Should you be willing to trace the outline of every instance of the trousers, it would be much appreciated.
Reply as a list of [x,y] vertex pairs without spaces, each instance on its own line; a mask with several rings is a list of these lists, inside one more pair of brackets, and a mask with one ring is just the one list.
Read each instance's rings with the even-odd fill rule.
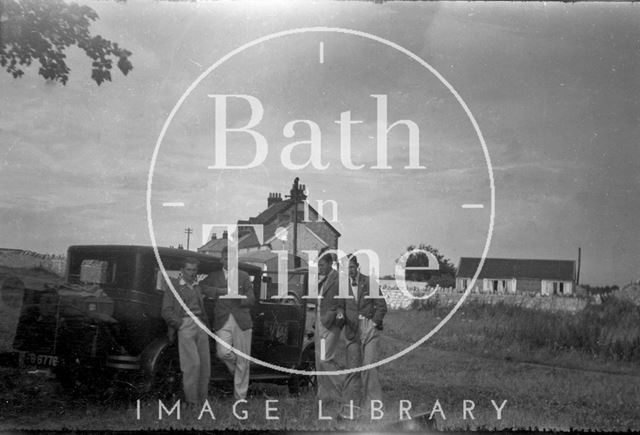
[[[328,329],[321,323],[319,313],[316,318],[316,327],[314,336],[315,342],[315,353],[316,371],[336,371],[345,369],[337,359],[337,349],[339,342],[341,328],[335,327]],[[338,403],[342,403],[342,391],[343,375],[317,375],[317,398],[324,401],[334,401]]]
[[210,377],[210,356],[209,337],[207,333],[199,327],[191,317],[183,317],[181,325],[177,333],[180,365],[183,379],[183,388],[186,402],[192,404],[201,404],[208,398],[208,388]]
[[[359,319],[359,325],[358,332],[352,340],[347,340],[346,346],[347,360],[348,368],[363,367],[378,361],[379,352],[380,330],[377,329],[375,323],[369,318]],[[348,395],[347,400],[352,398],[357,406],[362,399],[361,405],[370,406],[371,400],[382,400],[382,389],[379,379],[378,368],[368,368],[357,373],[350,373],[345,380],[344,390],[346,395]]]
[[[250,361],[237,355],[234,351],[217,342],[216,345],[216,351],[218,358],[224,362],[227,368],[234,378],[234,396],[236,400],[245,399],[247,394],[249,383],[250,365]],[[229,317],[221,329],[215,332],[219,338],[244,354],[250,355],[251,347],[252,329],[242,330],[238,325],[233,315],[229,313]]]

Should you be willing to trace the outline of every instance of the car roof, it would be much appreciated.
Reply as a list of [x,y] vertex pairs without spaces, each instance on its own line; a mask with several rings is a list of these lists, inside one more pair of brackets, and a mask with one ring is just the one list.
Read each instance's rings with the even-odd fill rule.
[[[68,254],[86,252],[103,252],[127,254],[137,254],[154,255],[153,247],[144,245],[73,245],[68,248]],[[185,258],[190,257],[205,262],[210,262],[221,263],[220,257],[205,254],[189,250],[164,247],[158,247],[158,254],[162,257]],[[261,271],[259,267],[242,262],[238,263],[242,268],[257,271]]]

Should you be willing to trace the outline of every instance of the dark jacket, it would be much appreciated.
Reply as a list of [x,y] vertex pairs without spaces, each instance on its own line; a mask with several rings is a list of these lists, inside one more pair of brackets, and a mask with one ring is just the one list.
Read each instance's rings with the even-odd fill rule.
[[[359,321],[358,320],[360,315],[372,320],[377,326],[381,330],[383,319],[387,311],[387,305],[384,297],[376,298],[366,298],[370,293],[369,283],[371,278],[363,274],[359,274],[357,280],[358,286],[357,299],[346,299],[346,314],[345,335],[347,339],[352,339],[358,330]],[[349,285],[349,294],[352,295],[351,285]]]
[[[170,341],[174,340],[176,331],[180,328],[183,318],[188,315],[176,298],[170,288],[165,284],[163,297],[161,314],[168,326],[168,337]],[[201,287],[195,283],[194,288],[198,297],[198,301],[201,313],[203,313],[198,317],[209,327],[209,320],[204,306]],[[180,278],[170,278],[174,288],[184,301],[184,297],[182,296],[187,289],[187,284]]]
[[238,270],[238,294],[246,296],[246,298],[224,299],[219,297],[228,294],[227,280],[222,269],[209,275],[199,283],[207,295],[212,294],[215,299],[213,325],[213,330],[216,331],[222,328],[231,313],[242,330],[246,330],[252,328],[252,321],[250,311],[250,307],[254,305],[255,301],[253,286],[248,273]]
[[[339,293],[338,280],[338,271],[332,270],[322,282],[321,280],[319,295],[323,297],[320,298],[319,307],[320,319],[322,324],[325,328],[330,329],[335,326],[342,328],[344,325],[345,301],[346,300],[337,298]],[[337,318],[338,313],[342,314],[343,318],[342,320]]]

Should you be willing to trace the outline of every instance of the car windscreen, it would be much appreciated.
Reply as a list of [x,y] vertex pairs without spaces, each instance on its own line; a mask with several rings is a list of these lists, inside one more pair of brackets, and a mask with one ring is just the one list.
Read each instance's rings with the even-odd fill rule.
[[[180,277],[181,271],[184,261],[184,257],[166,257],[161,257],[164,269],[169,277],[176,279]],[[202,280],[211,272],[222,269],[220,263],[209,261],[199,261],[198,268],[198,281]],[[160,268],[156,262],[155,266],[154,281],[154,289],[156,290],[163,291],[169,288]]]

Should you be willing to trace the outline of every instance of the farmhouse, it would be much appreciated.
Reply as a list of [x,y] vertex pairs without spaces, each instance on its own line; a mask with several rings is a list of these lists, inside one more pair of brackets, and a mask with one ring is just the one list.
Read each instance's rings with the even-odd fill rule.
[[[267,199],[267,208],[257,215],[246,220],[238,220],[238,241],[240,257],[256,257],[255,252],[262,250],[285,250],[304,258],[303,250],[314,250],[318,251],[326,247],[337,249],[340,233],[314,208],[306,202],[305,186],[299,184],[296,178],[288,196],[283,199],[281,193],[270,193]],[[197,250],[200,252],[219,256],[223,247],[227,245],[227,236],[226,231],[220,239],[215,233],[208,242]],[[249,227],[242,228],[242,224],[263,225],[263,243],[260,242],[254,230]]]
[[[544,296],[553,295],[573,295],[575,291],[576,269],[576,261],[568,260],[514,259],[486,258],[482,268],[472,289],[472,293],[523,294],[540,294]],[[480,258],[461,257],[456,278],[456,290],[461,291],[466,290],[477,269],[480,262]]]

